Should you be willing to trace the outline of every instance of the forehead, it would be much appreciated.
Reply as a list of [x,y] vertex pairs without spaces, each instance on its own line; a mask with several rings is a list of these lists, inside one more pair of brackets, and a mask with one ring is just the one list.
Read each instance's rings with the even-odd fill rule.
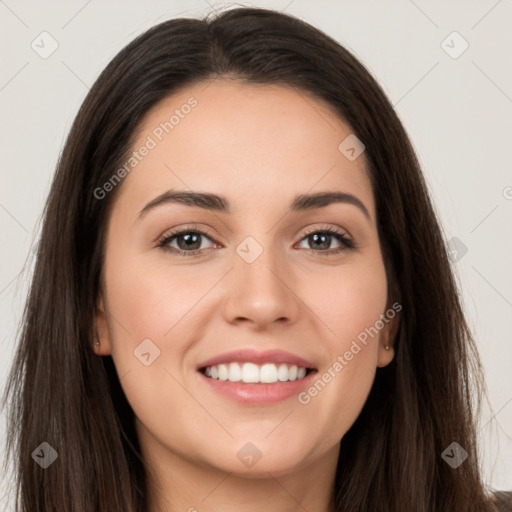
[[357,194],[364,199],[373,217],[373,201],[371,187],[367,174],[364,153],[355,160],[348,159],[338,147],[352,132],[351,127],[338,116],[328,104],[304,91],[287,86],[275,85],[246,84],[234,80],[218,79],[186,87],[161,101],[150,110],[140,124],[132,149],[136,151],[144,147],[150,148],[135,164],[126,179],[126,194],[149,198],[172,188],[189,189],[220,193],[229,197],[235,208],[243,205],[260,208],[268,201],[275,201],[277,195],[286,203],[286,197],[319,190],[334,189]]

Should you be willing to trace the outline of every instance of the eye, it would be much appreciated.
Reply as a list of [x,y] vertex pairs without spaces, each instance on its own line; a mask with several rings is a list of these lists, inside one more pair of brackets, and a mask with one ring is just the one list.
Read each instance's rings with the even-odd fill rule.
[[[300,247],[318,253],[325,253],[325,255],[330,255],[338,253],[345,250],[354,248],[355,246],[354,242],[343,232],[330,227],[323,229],[310,230],[303,239],[299,243],[299,245],[304,243],[309,244],[309,247]],[[338,247],[332,248],[332,242],[338,243]]]
[[[200,254],[207,249],[220,246],[213,241],[213,237],[207,232],[197,228],[193,228],[184,226],[184,227],[165,234],[158,241],[156,246],[170,252],[183,256],[195,256]],[[331,227],[319,228],[309,230],[301,240],[298,245],[300,249],[305,249],[314,253],[327,256],[340,253],[342,251],[355,248],[355,243],[343,232]],[[205,246],[204,241],[209,241],[210,245]],[[337,246],[333,248],[332,245],[333,241]],[[304,242],[310,247],[303,247]]]
[[212,240],[207,233],[199,229],[182,228],[166,234],[159,240],[157,246],[172,252],[187,256],[199,254],[206,248],[203,244],[204,238],[213,243],[210,247],[214,245]]

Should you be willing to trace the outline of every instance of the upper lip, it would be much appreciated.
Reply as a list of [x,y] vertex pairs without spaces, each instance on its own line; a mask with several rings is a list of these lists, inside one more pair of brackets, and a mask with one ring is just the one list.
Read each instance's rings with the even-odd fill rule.
[[261,351],[253,349],[242,349],[223,353],[208,359],[197,365],[198,370],[211,366],[215,366],[219,364],[234,362],[238,362],[243,363],[248,362],[256,364],[271,363],[294,365],[310,369],[315,369],[314,364],[310,361],[289,352],[277,349]]

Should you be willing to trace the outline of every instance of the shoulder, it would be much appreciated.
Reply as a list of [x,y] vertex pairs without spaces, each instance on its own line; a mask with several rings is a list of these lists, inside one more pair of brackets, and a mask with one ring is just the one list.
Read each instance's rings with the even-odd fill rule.
[[504,492],[506,491],[495,491],[491,497],[491,503],[496,506],[496,510],[499,512],[512,512],[512,491]]

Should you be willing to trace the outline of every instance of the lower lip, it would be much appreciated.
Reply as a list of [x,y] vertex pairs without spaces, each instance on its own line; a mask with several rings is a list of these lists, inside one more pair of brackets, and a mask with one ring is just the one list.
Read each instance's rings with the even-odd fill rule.
[[247,405],[270,405],[290,398],[297,395],[310,385],[313,377],[317,372],[313,370],[301,380],[271,383],[250,383],[223,381],[207,377],[199,371],[198,373],[199,377],[216,392],[223,396],[240,403]]

